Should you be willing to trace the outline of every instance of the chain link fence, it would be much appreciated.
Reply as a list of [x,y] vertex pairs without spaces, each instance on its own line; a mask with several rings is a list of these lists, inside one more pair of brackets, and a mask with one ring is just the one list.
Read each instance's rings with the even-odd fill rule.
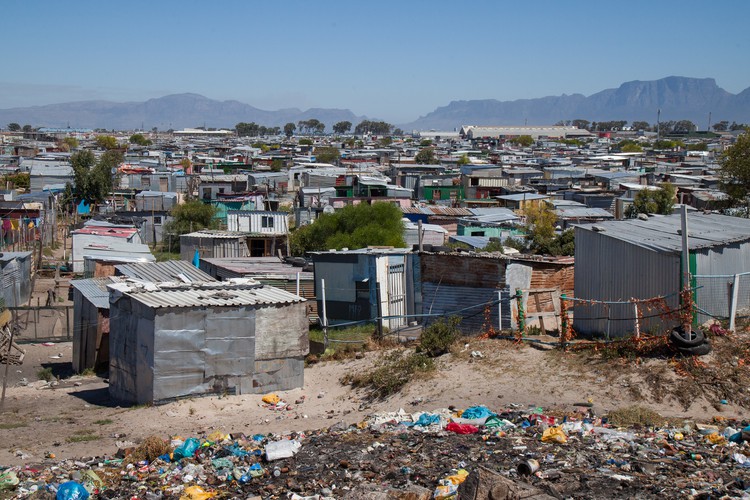
[[750,272],[731,275],[699,275],[695,276],[696,287],[695,300],[698,310],[698,319],[701,324],[714,319],[723,320],[728,320],[732,328],[736,320],[750,318]]

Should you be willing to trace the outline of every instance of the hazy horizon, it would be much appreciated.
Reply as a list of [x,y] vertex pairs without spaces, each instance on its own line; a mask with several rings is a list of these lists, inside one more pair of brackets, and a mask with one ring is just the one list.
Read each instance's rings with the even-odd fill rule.
[[[657,80],[667,76],[710,77],[733,95],[750,86],[750,67],[741,63],[750,49],[750,37],[742,36],[750,2],[722,2],[709,6],[696,0],[616,3],[585,1],[569,4],[548,0],[535,2],[532,11],[520,3],[474,2],[469,8],[445,1],[357,3],[289,1],[282,6],[229,0],[219,3],[192,1],[133,2],[118,4],[91,1],[36,3],[8,0],[0,24],[8,49],[4,56],[6,72],[0,79],[0,109],[93,100],[121,102],[143,101],[172,94],[194,93],[219,101],[236,100],[270,112],[285,108],[336,108],[394,123],[407,123],[455,100],[494,99],[504,101],[579,93],[588,95],[634,80]],[[719,39],[725,33],[736,39]]]

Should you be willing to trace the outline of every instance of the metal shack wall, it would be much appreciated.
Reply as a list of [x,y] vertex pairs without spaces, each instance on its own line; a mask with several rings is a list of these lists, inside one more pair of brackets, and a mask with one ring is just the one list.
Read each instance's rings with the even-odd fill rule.
[[[696,289],[694,298],[698,307],[703,310],[716,313],[728,313],[730,306],[730,284],[733,280],[732,275],[750,271],[750,242],[738,242],[697,250],[690,253],[695,256],[695,267],[694,274],[726,276],[726,279],[716,278],[708,280],[699,279],[697,285],[705,287]],[[743,311],[750,309],[750,295],[741,291],[747,290],[747,285],[741,286],[738,296],[738,310]],[[703,323],[712,319],[709,315],[698,314],[698,322]],[[746,277],[740,281],[747,283]],[[725,286],[716,286],[722,282]]]
[[233,391],[240,395],[251,391],[255,359],[255,307],[200,308],[156,309],[153,378],[153,397],[155,401],[195,394]]
[[[485,307],[480,304],[498,300],[498,291],[505,289],[506,261],[501,259],[445,254],[437,254],[421,253],[420,258],[420,267],[422,298],[422,314],[441,316],[426,316],[424,324],[428,325],[440,317],[456,314],[462,318],[459,327],[464,334],[480,333],[485,322]],[[489,306],[489,320],[493,325],[498,326],[498,308],[496,304]],[[509,327],[509,317],[504,313],[503,327]],[[508,300],[507,290],[503,295],[503,301]],[[508,311],[507,302],[502,305]]]
[[215,238],[209,235],[205,237],[182,235],[180,238],[180,254],[181,260],[192,261],[194,256],[195,250],[199,250],[200,257],[208,258],[248,257],[248,250],[245,236],[239,236],[235,238]]
[[304,386],[304,357],[309,351],[309,323],[307,317],[306,303],[302,302],[280,306],[268,306],[260,308],[256,311],[256,329],[255,360],[252,392],[260,393],[292,389]]
[[[680,255],[657,252],[619,240],[602,233],[575,228],[575,298],[599,301],[628,301],[632,298],[644,299],[668,295],[667,304],[670,308],[678,308],[679,298],[674,294],[680,290]],[[574,307],[574,320],[573,327],[577,332],[589,335],[607,333],[612,337],[622,337],[632,335],[635,325],[635,313],[633,304],[608,305],[600,304],[591,305],[577,302]],[[658,316],[659,311],[643,309],[642,313],[644,317],[640,325],[641,331],[674,326],[663,322]]]
[[112,398],[126,403],[141,404],[153,402],[154,330],[154,315],[152,310],[123,295],[110,304],[110,324],[109,347],[110,351],[109,372],[109,391]]

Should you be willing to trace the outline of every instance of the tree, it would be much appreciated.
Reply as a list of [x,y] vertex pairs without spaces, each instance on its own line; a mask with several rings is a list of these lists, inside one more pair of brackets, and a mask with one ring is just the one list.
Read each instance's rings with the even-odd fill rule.
[[352,123],[349,121],[340,121],[333,125],[332,129],[334,133],[339,134],[346,134],[350,131],[352,127]]
[[379,146],[385,148],[389,147],[392,143],[393,139],[391,137],[387,136],[386,137],[382,137],[379,141]]
[[12,122],[7,125],[7,127],[8,131],[15,132],[17,132],[21,130],[21,125],[17,123],[13,122]]
[[429,165],[437,163],[437,159],[434,152],[434,148],[430,147],[427,147],[420,150],[415,156],[415,162],[418,164],[427,164]]
[[466,165],[470,163],[470,160],[467,154],[465,152],[457,161],[457,165],[460,166]]
[[642,152],[643,150],[642,146],[634,141],[630,140],[623,140],[617,145],[622,153],[627,153]]
[[580,129],[584,129],[588,130],[591,124],[588,120],[580,119],[574,119],[576,120],[572,120],[572,125]]
[[180,235],[185,234],[203,229],[213,229],[218,228],[219,222],[215,217],[217,210],[213,205],[205,204],[199,200],[191,200],[172,208],[171,212],[172,220],[166,223],[164,227],[164,231],[167,236],[168,248],[169,252],[179,252],[180,248]]
[[404,230],[401,210],[397,207],[385,202],[378,202],[371,205],[366,204],[350,205],[331,214],[323,214],[312,224],[296,229],[290,236],[290,241],[293,253],[299,255],[312,251],[347,248],[353,249],[364,248],[370,246],[384,246],[403,247],[405,243],[403,236]]
[[22,131],[25,133],[29,133],[34,131],[32,130],[34,130],[32,126],[27,124],[22,127]]
[[510,142],[519,146],[524,147],[530,147],[534,142],[533,138],[529,135],[522,135],[515,138],[510,139]]
[[648,131],[650,130],[650,126],[648,122],[644,121],[634,121],[631,126],[634,130],[639,131]]
[[335,147],[319,147],[315,149],[315,156],[317,162],[326,163],[333,163],[337,162],[340,157],[339,149]]
[[668,215],[672,213],[674,205],[676,192],[676,187],[670,183],[662,183],[658,190],[644,189],[638,192],[635,197],[633,203],[626,211],[626,217],[633,218],[640,214],[655,214]]
[[693,122],[689,120],[681,120],[676,122],[673,129],[674,133],[682,134],[686,134],[694,132],[697,130],[697,126]]
[[301,145],[309,146],[313,145],[313,143],[312,139],[306,138],[301,138],[300,140],[299,138],[298,144]]
[[287,138],[292,137],[294,134],[296,129],[296,125],[294,123],[288,122],[290,123],[285,124],[283,128],[284,133]]
[[715,132],[726,132],[729,126],[729,122],[725,120],[719,122],[712,125],[712,129],[713,128]]
[[112,136],[108,135],[100,135],[96,137],[96,142],[97,146],[103,149],[109,150],[118,148],[118,144],[116,138]]
[[364,135],[368,134],[379,135],[390,135],[393,128],[393,126],[383,121],[374,121],[364,120],[356,126],[354,131],[355,135]]
[[62,139],[62,143],[68,146],[68,150],[77,149],[79,146],[79,142],[77,138],[73,137],[66,137]]
[[72,189],[73,198],[76,202],[84,200],[90,203],[100,203],[108,196],[112,189],[113,176],[112,169],[116,168],[123,160],[122,154],[116,151],[106,151],[98,161],[90,150],[83,150],[72,154],[70,160],[74,175],[74,185]]
[[129,143],[137,145],[142,146],[148,146],[152,144],[152,141],[146,138],[143,134],[137,133],[133,134],[129,139]]
[[526,223],[528,231],[529,249],[532,253],[543,255],[552,255],[557,256],[574,254],[574,234],[572,230],[568,230],[556,235],[555,226],[557,217],[553,210],[546,205],[532,205],[525,209]]
[[4,183],[9,181],[14,188],[28,190],[30,186],[30,173],[20,172],[18,173],[5,175],[3,179]]
[[722,189],[730,198],[733,204],[747,203],[750,192],[750,131],[746,130],[744,133],[738,136],[734,144],[730,147],[721,155],[720,160],[721,167],[718,173],[720,180]]

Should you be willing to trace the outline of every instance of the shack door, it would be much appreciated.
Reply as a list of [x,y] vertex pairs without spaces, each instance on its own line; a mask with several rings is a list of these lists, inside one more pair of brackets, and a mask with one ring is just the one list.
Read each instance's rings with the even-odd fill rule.
[[389,315],[388,326],[391,331],[407,324],[405,316],[407,314],[406,309],[406,286],[405,265],[402,263],[398,264],[388,264],[388,317]]

